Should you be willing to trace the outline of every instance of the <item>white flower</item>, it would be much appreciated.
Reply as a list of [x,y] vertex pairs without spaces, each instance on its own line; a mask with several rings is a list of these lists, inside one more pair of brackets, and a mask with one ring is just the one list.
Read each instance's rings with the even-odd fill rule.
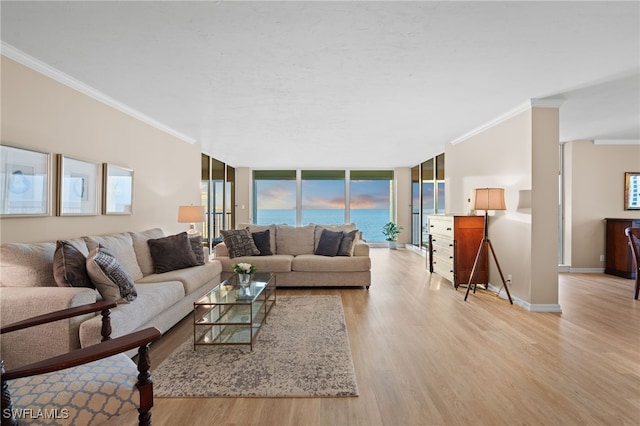
[[252,265],[248,263],[238,263],[238,267],[246,273],[250,273]]

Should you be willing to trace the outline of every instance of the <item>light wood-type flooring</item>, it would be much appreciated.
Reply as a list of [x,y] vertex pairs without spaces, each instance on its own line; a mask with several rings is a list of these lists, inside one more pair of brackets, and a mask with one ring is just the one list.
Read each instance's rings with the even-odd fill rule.
[[[563,314],[529,312],[487,292],[472,293],[464,303],[464,289],[455,291],[449,282],[425,271],[425,258],[408,250],[372,249],[372,285],[369,291],[360,288],[338,289],[281,289],[277,294],[338,294],[342,297],[360,396],[343,398],[156,398],[152,416],[156,425],[460,425],[640,425],[640,302],[632,299],[633,280],[602,274],[560,274],[559,300]],[[157,365],[193,332],[190,315],[151,347],[152,364]],[[518,283],[511,286],[515,294]]]

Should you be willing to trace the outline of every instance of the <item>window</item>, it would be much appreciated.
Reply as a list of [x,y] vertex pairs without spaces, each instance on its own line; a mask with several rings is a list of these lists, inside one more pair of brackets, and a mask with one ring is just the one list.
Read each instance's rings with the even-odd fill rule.
[[301,176],[302,213],[301,220],[302,226],[310,223],[323,224],[338,224],[345,223],[346,219],[345,214],[345,171],[302,171]]
[[436,157],[436,194],[436,214],[445,214],[445,157],[444,152]]
[[205,208],[205,213],[206,217],[202,230],[203,240],[204,244],[210,247],[222,241],[220,230],[232,228],[235,208],[234,192],[235,170],[234,168],[205,154],[201,154],[201,203]]
[[412,168],[411,172],[412,210],[412,232],[411,243],[416,246],[426,247],[428,244],[428,238],[429,230],[427,224],[427,216],[435,214],[445,214],[445,154],[443,153],[435,157],[430,159]]
[[382,233],[383,226],[392,219],[391,209],[393,196],[393,171],[350,171],[349,200],[349,221],[355,223],[363,234],[363,239],[370,242],[378,242],[385,241],[385,237]]
[[310,223],[327,224],[338,224],[353,222],[363,234],[363,238],[370,242],[381,242],[385,240],[381,232],[382,226],[392,218],[393,186],[393,171],[356,171],[334,170],[304,170],[298,171],[254,171],[254,224],[285,223],[291,225],[305,225]]
[[270,223],[296,225],[297,201],[297,183],[295,170],[287,171],[254,171],[254,223],[259,224],[272,224]]

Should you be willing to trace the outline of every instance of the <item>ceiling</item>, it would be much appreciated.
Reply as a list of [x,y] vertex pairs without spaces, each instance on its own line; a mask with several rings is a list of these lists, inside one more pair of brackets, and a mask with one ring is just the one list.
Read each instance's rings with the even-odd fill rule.
[[437,1],[423,2],[311,1],[259,2],[221,1],[15,2],[1,1],[1,37],[5,51],[18,51],[64,74],[152,122],[160,123],[185,139],[202,145],[202,151],[236,167],[279,168],[380,168],[412,166],[443,151],[446,145],[533,99],[564,98],[560,111],[560,140],[599,139],[640,140],[640,2],[531,2]]

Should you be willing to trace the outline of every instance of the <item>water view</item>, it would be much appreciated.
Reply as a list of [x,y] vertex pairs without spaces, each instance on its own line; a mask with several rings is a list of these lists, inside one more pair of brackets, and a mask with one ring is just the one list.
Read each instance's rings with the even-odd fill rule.
[[[357,228],[361,231],[365,240],[369,242],[381,242],[386,240],[382,232],[382,228],[389,220],[389,209],[352,209],[350,212],[350,222],[355,223]],[[345,221],[345,214],[344,209],[307,209],[302,211],[302,224],[305,225],[310,223],[321,224],[343,224]],[[264,225],[273,223],[280,224],[296,225],[296,210],[292,209],[263,209],[257,211],[257,216],[254,223]]]

